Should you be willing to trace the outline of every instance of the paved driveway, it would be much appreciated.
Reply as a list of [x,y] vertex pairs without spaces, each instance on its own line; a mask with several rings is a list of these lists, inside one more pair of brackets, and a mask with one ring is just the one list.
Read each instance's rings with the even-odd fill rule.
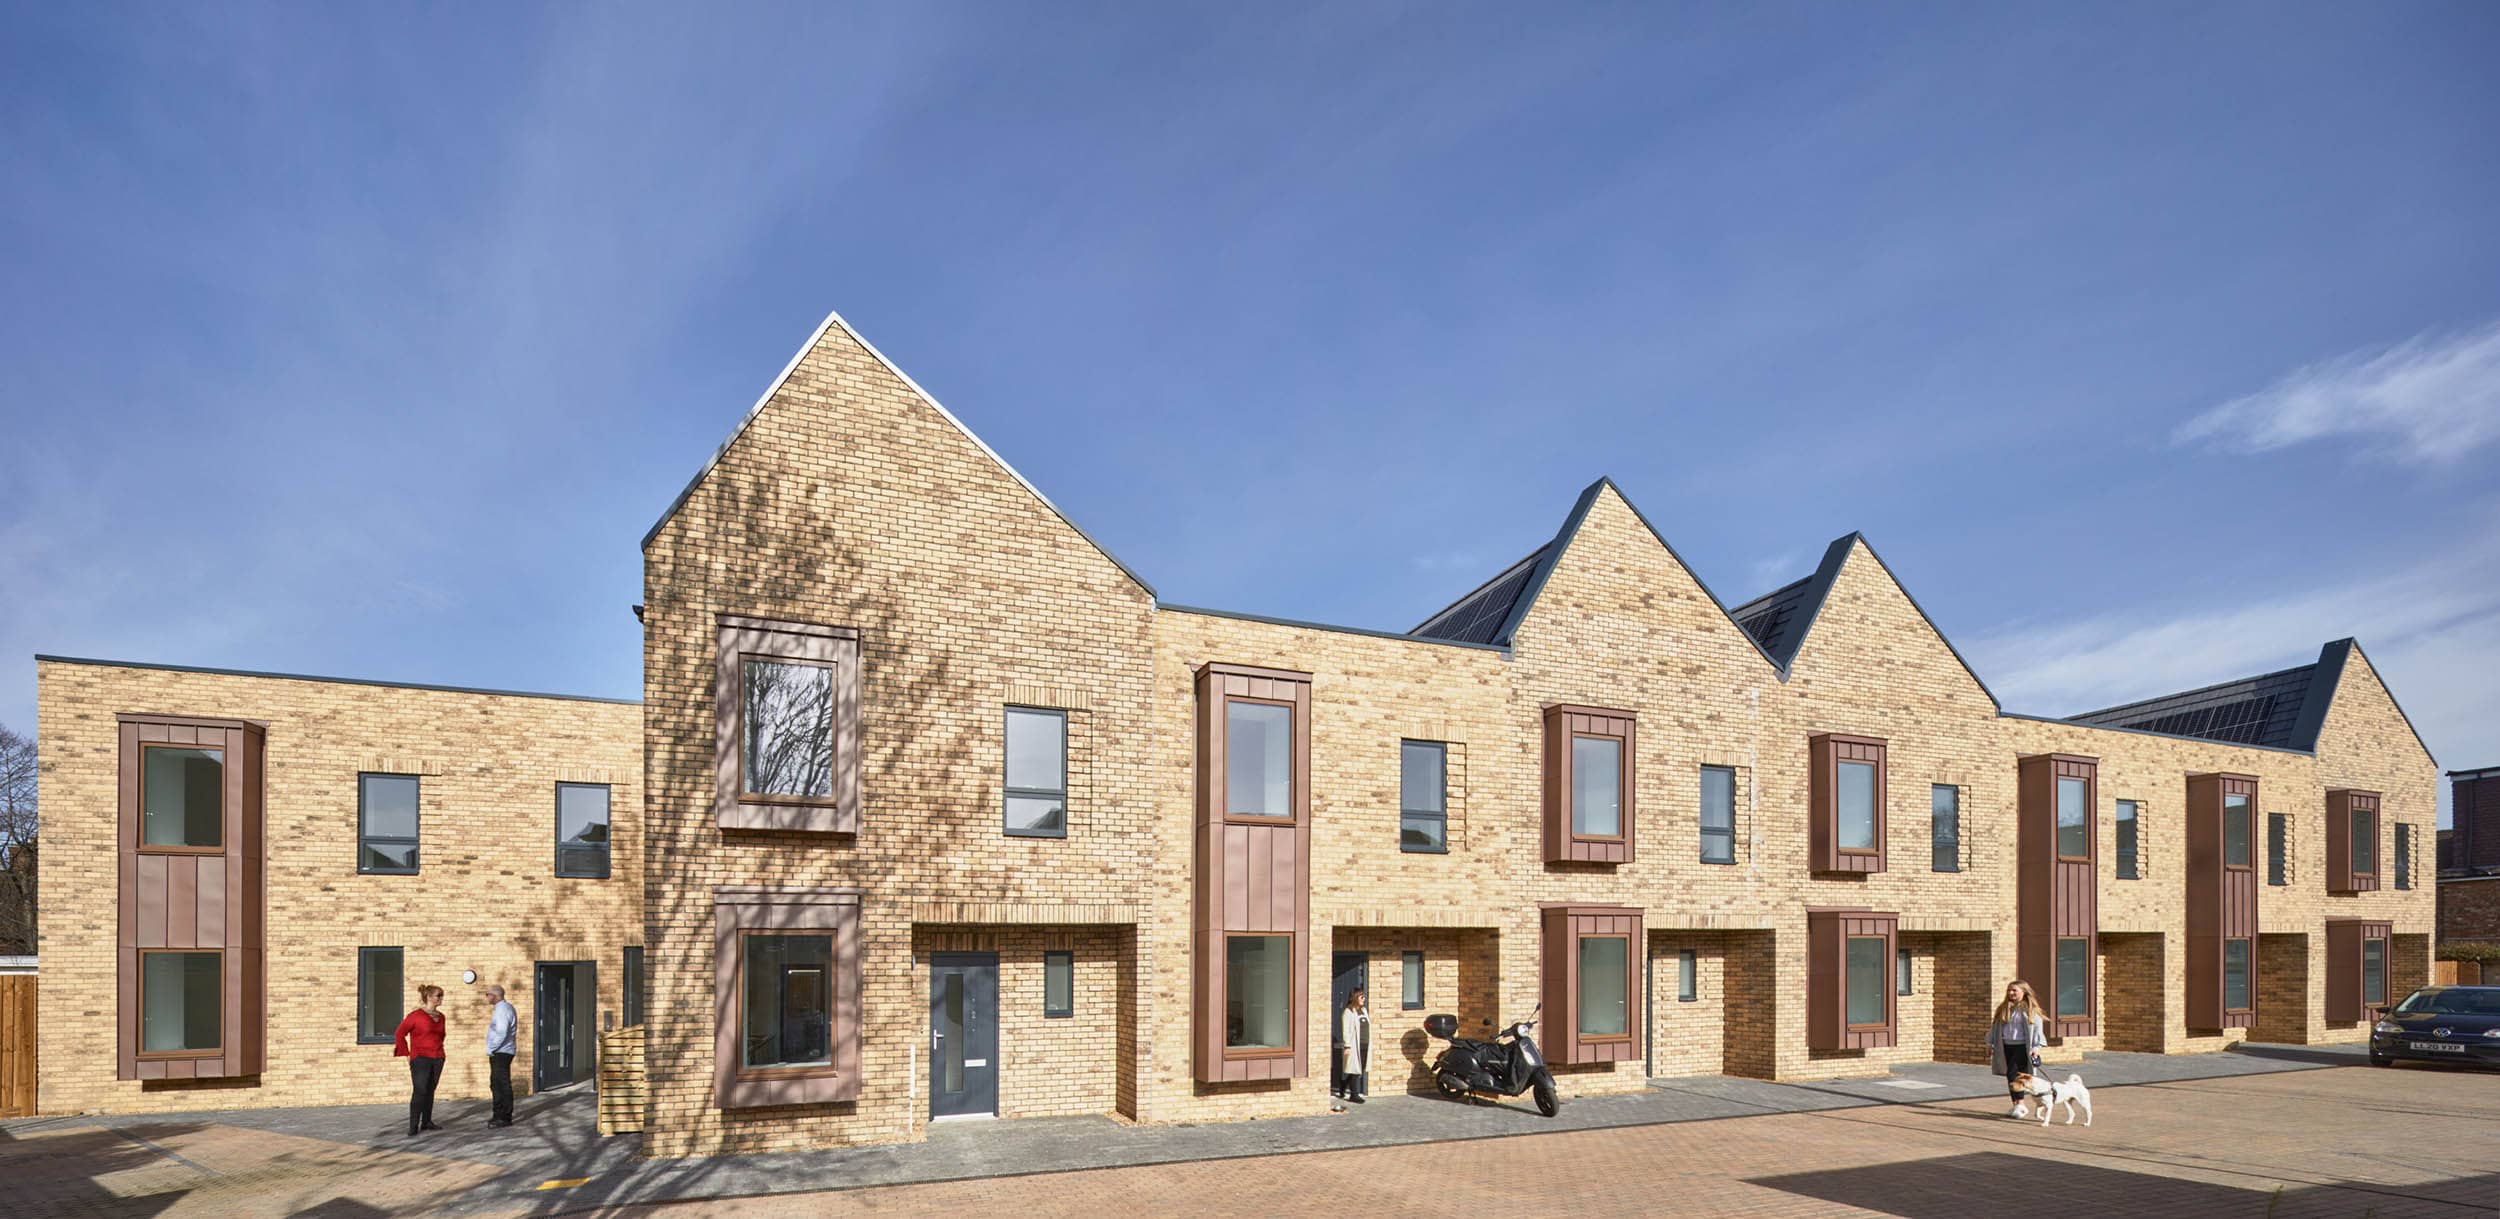
[[2253,1053],[2172,1058],[2102,1054],[2084,1065],[2102,1114],[2093,1128],[2017,1124],[2004,1118],[2001,1086],[1977,1068],[1920,1064],[1889,1080],[1780,1085],[1718,1078],[1660,1081],[1645,1095],[1575,1100],[1552,1122],[1524,1107],[1473,1108],[1425,1098],[1386,1098],[1347,1115],[1199,1126],[1127,1126],[1097,1118],[942,1125],[922,1144],[702,1160],[642,1161],[632,1139],[597,1139],[587,1093],[529,1098],[513,1131],[484,1131],[482,1105],[447,1107],[445,1133],[406,1140],[393,1107],[242,1112],[145,1119],[38,1119],[0,1124],[0,1214],[235,1215],[549,1214],[675,1203],[669,1214],[916,1213],[1035,1216],[1189,1212],[1296,1213],[1352,1207],[1375,1214],[1646,1214],[1685,1209],[1764,1215],[1858,1213],[1945,1217],[2013,1206],[2027,1214],[2492,1215],[2500,1204],[2500,1075],[2360,1068],[2345,1050],[2260,1049]]

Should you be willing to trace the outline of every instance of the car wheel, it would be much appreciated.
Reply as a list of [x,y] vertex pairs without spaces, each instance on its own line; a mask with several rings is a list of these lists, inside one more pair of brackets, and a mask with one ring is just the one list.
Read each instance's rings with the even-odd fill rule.
[[2392,1067],[2394,1061],[2390,1057],[2374,1051],[2369,1054],[2369,1062],[2371,1066],[2382,1068]]

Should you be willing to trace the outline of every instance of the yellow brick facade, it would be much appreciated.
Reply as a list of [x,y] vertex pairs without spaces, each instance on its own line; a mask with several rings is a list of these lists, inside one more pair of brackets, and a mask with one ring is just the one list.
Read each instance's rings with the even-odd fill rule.
[[[521,1018],[515,1087],[528,1090],[535,961],[594,961],[602,1018],[621,1013],[623,948],[641,943],[640,707],[623,703],[43,660],[37,670],[42,856],[39,1103],[43,1112],[159,1112],[211,1108],[388,1103],[406,1098],[409,1074],[390,1046],[357,1043],[357,948],[403,947],[407,1006],[422,981],[445,986],[449,1054],[438,1097],[486,1096],[484,986],[503,984]],[[265,722],[267,1065],[263,1075],[236,1080],[124,1081],[115,1079],[118,715],[129,712]],[[357,873],[359,772],[420,775],[420,873],[412,876]],[[554,876],[556,783],[608,784],[611,808],[611,874],[605,879]]]

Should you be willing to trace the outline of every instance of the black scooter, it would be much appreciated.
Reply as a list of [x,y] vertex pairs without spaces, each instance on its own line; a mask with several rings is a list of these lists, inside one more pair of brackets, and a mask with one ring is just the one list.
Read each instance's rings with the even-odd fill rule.
[[1507,1027],[1489,1042],[1455,1038],[1457,1020],[1453,1014],[1434,1014],[1423,1025],[1428,1034],[1450,1044],[1434,1061],[1435,1082],[1445,1095],[1463,1099],[1491,1099],[1515,1097],[1532,1090],[1536,1109],[1549,1118],[1557,1114],[1561,1105],[1555,1081],[1532,1034],[1541,1006],[1529,1018]]

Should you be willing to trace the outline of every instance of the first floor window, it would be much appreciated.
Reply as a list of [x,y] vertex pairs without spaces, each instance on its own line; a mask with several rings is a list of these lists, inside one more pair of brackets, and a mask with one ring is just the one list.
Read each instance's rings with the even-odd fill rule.
[[1884,993],[1886,957],[1886,940],[1881,937],[1847,937],[1845,949],[1846,1019],[1851,1027],[1880,1027],[1886,1024],[1886,997]]
[[741,750],[741,792],[748,796],[805,800],[831,800],[834,796],[835,693],[836,669],[830,664],[784,658],[748,657],[742,663]]
[[2244,938],[2224,940],[2223,980],[2224,1010],[2231,1012],[2243,1012],[2251,1010],[2251,988],[2250,971],[2251,941]]
[[1073,953],[1069,951],[1047,951],[1044,955],[1044,1018],[1068,1018],[1073,1016]]
[[224,785],[223,750],[150,743],[140,746],[141,849],[153,847],[212,849],[221,847]]
[[1226,733],[1224,760],[1227,816],[1290,820],[1296,816],[1293,788],[1294,724],[1291,706],[1235,699],[1225,701]]
[[1419,1010],[1425,1006],[1424,989],[1424,953],[1416,950],[1409,950],[1402,953],[1402,985],[1401,1010]]
[[1590,837],[1617,837],[1621,835],[1622,740],[1608,737],[1573,736],[1571,743],[1572,770],[1572,834]]
[[2351,870],[2358,875],[2375,876],[2377,872],[2376,853],[2376,811],[2355,808],[2351,812]]
[[2229,794],[2224,796],[2222,822],[2225,867],[2249,867],[2251,863],[2252,812],[2249,797],[2243,794]]
[[357,870],[364,874],[413,874],[419,871],[419,777],[412,775],[367,773],[358,775],[360,841]]
[[1935,784],[1931,789],[1931,870],[1938,872],[1958,872],[1960,860],[1959,810],[1959,787]]
[[1875,849],[1875,765],[1867,762],[1844,761],[1837,763],[1837,843],[1839,849],[1850,851],[1871,851]]
[[622,991],[623,1011],[620,1024],[628,1027],[641,1024],[646,1003],[646,988],[644,950],[642,946],[628,946],[623,949]]
[[2117,840],[2117,879],[2139,879],[2139,835],[2140,831],[2139,804],[2136,800],[2117,800],[2115,804],[2115,821]]
[[365,947],[358,950],[357,971],[357,1041],[366,1044],[390,1044],[394,1042],[396,1029],[406,1010],[403,1006],[404,951],[398,947]]
[[610,788],[603,784],[559,783],[556,789],[556,811],[557,833],[555,875],[563,877],[606,878],[610,873]]
[[1705,766],[1701,768],[1700,859],[1704,863],[1733,864],[1735,860],[1733,828],[1735,773],[1731,767]]
[[831,1063],[831,1028],[833,1004],[833,937],[828,934],[784,934],[748,933],[743,939],[743,1065],[749,1069],[819,1066]]
[[1009,707],[1005,718],[1005,833],[1011,836],[1042,837],[1066,837],[1067,828],[1067,714],[1061,710]]
[[2412,848],[2410,825],[2398,822],[2393,828],[2394,841],[2393,856],[2394,888],[2409,889],[2413,887],[2411,878]]
[[2090,784],[2083,778],[2061,777],[2056,780],[2056,855],[2062,859],[2089,859],[2091,831]]
[[215,951],[149,951],[141,953],[140,988],[142,1054],[185,1054],[216,1051],[222,1047],[221,954]]
[[2065,1019],[2085,1018],[2090,1015],[2089,1002],[2090,941],[2080,938],[2066,938],[2057,940],[2055,951],[2055,993],[2052,1014]]
[[1697,951],[1690,949],[1678,951],[1677,969],[1678,1001],[1689,1002],[1697,1000]]
[[1446,766],[1446,746],[1438,742],[1404,741],[1401,746],[1400,815],[1400,850],[1411,852],[1437,853],[1447,851]]
[[1629,938],[1622,936],[1581,936],[1578,941],[1578,1034],[1584,1038],[1628,1036]]
[[2385,1004],[2387,998],[2385,949],[2387,940],[2378,938],[2368,938],[2361,940],[2363,1000],[2366,1005],[2376,1006]]
[[1896,955],[1896,994],[1901,995],[1910,995],[1914,993],[1914,976],[1913,957],[1908,949],[1898,949]]
[[1227,937],[1226,985],[1227,1049],[1283,1049],[1293,1044],[1290,1023],[1291,968],[1289,935],[1235,935]]
[[2267,849],[2268,862],[2267,871],[2267,884],[2274,886],[2283,886],[2288,883],[2287,870],[2287,817],[2284,813],[2268,814]]

